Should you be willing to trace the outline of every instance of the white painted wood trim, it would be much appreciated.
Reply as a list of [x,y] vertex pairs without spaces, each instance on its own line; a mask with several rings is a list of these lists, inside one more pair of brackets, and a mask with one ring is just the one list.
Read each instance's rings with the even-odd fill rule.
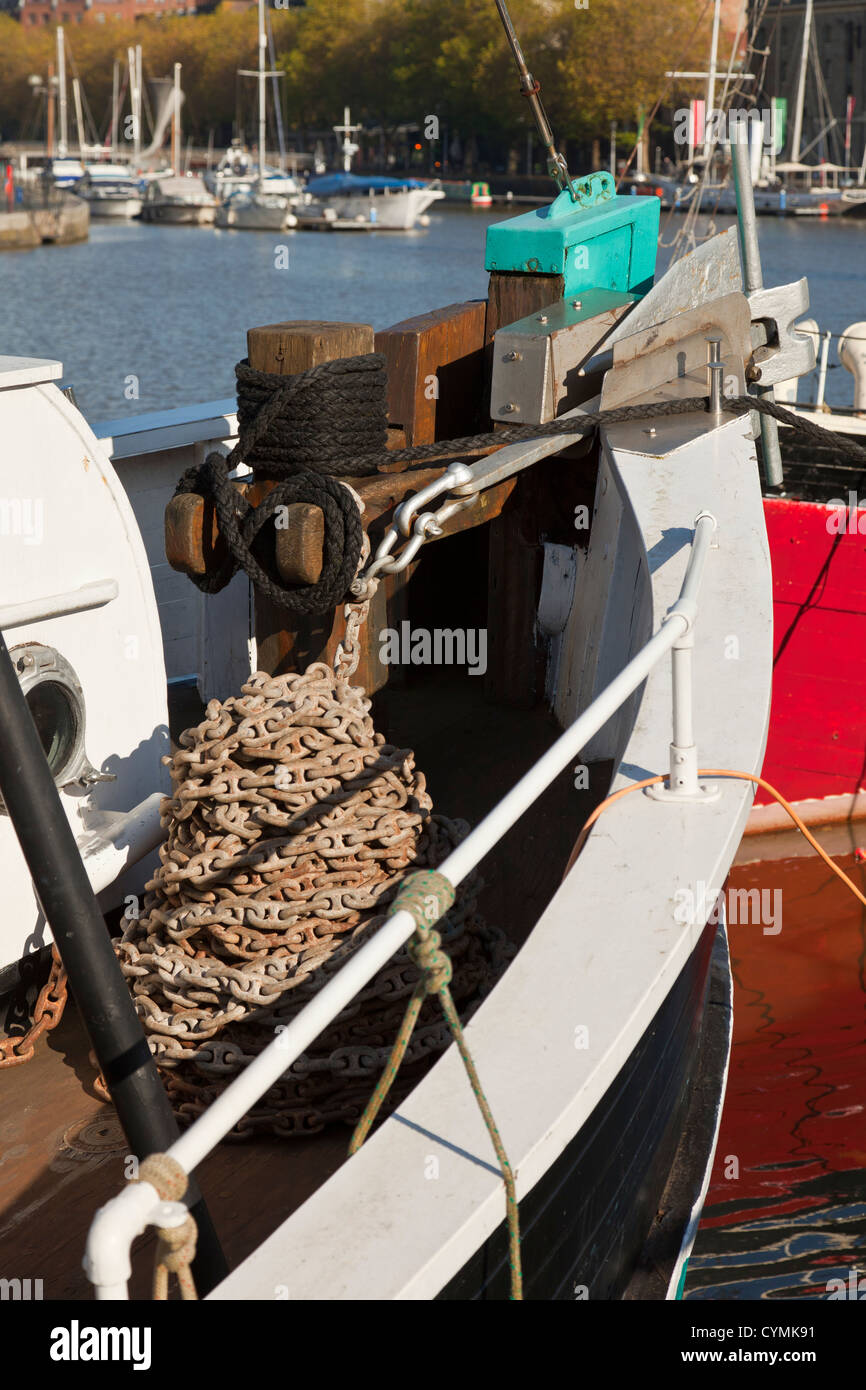
[[209,441],[222,441],[237,438],[236,404],[233,397],[212,402],[160,412],[128,417],[116,420],[94,422],[90,427],[113,461],[132,460],[137,456]]
[[42,383],[57,380],[62,376],[63,369],[61,362],[54,360],[0,355],[0,390]]

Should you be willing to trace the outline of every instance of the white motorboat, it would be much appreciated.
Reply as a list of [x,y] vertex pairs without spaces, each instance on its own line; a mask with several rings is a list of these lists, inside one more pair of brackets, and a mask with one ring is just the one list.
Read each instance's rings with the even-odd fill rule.
[[306,187],[307,199],[296,208],[300,226],[321,225],[338,229],[362,226],[369,229],[406,231],[422,225],[429,206],[445,197],[445,191],[434,182],[378,176],[358,176],[344,171],[311,178]]
[[446,196],[438,180],[426,181],[413,178],[393,178],[382,176],[362,176],[351,173],[352,161],[360,149],[351,137],[362,128],[351,123],[350,109],[346,106],[342,125],[334,126],[335,133],[342,136],[343,170],[312,177],[305,187],[303,200],[296,206],[299,226],[332,230],[376,229],[406,231],[423,224],[429,207]]
[[249,188],[239,188],[233,192],[218,205],[215,216],[215,225],[220,228],[246,230],[281,231],[297,226],[297,219],[288,198],[280,194],[271,193],[261,186]]
[[148,222],[194,225],[210,225],[214,223],[217,206],[216,198],[207,188],[202,178],[196,175],[170,176],[158,177],[149,182],[142,201],[141,219]]
[[139,215],[142,208],[143,194],[140,182],[132,176],[126,166],[112,164],[88,165],[83,176],[74,187],[74,191],[88,203],[92,218],[132,219]]

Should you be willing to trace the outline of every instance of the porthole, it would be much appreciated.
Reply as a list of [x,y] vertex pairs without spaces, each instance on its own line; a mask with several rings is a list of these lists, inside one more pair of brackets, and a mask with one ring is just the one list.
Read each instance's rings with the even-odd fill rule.
[[11,648],[10,655],[55,782],[61,788],[75,783],[85,788],[97,781],[114,780],[112,775],[99,773],[93,767],[85,751],[86,712],[83,689],[71,664],[55,649],[39,643],[27,643]]
[[38,732],[50,768],[56,782],[61,785],[75,759],[78,748],[82,708],[68,687],[55,680],[46,679],[34,685],[26,694],[26,700]]

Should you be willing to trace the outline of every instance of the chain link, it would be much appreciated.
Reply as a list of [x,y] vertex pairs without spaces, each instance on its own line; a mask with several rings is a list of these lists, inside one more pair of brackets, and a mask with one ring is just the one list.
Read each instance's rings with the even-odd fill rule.
[[43,1034],[56,1028],[61,1021],[67,1000],[67,978],[56,945],[52,945],[52,962],[48,980],[39,993],[33,1011],[31,1028],[23,1035],[10,1037],[0,1041],[0,1069],[8,1068],[26,1063],[33,1057],[36,1043]]

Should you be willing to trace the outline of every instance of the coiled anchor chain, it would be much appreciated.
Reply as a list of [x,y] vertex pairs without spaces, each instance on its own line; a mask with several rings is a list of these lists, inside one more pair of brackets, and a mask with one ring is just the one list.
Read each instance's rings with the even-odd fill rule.
[[[139,917],[128,914],[117,952],[178,1117],[189,1122],[205,1109],[236,1072],[249,1063],[382,922],[408,868],[435,868],[467,832],[466,824],[436,815],[411,751],[388,745],[372,724],[369,698],[349,682],[359,660],[357,635],[377,582],[371,581],[363,602],[346,604],[347,634],[334,668],[316,662],[303,673],[274,678],[258,672],[243,686],[241,696],[209,703],[203,722],[182,735],[170,766],[174,792],[161,809],[167,836]],[[280,1135],[306,1135],[333,1121],[356,1122],[386,1059],[419,975],[404,947],[237,1126],[237,1134],[269,1129]],[[440,930],[455,967],[454,998],[465,1018],[477,1007],[511,954],[502,932],[485,926],[475,911],[479,878],[467,879]],[[420,1018],[391,1104],[397,1103],[416,1081],[423,1063],[449,1045],[450,1029],[430,1005]]]

